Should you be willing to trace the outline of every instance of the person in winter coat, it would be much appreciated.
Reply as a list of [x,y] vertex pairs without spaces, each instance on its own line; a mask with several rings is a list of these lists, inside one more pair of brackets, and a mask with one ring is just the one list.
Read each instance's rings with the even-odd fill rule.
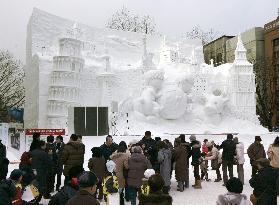
[[219,149],[223,149],[222,158],[222,166],[223,176],[224,186],[228,181],[227,168],[229,172],[229,177],[232,178],[233,176],[233,169],[234,157],[236,154],[236,145],[233,141],[233,136],[232,134],[228,134],[226,140],[222,142],[222,143],[219,147]]
[[233,140],[236,145],[236,153],[237,169],[238,177],[243,184],[244,184],[244,164],[245,160],[244,155],[244,143],[240,142],[239,142],[237,137],[236,136]]
[[60,190],[53,196],[51,198],[48,205],[65,205],[68,201],[70,199],[74,197],[79,189],[78,180],[78,176],[80,176],[84,171],[83,167],[77,166],[78,167],[74,167],[69,170],[69,177],[72,179],[65,184],[64,185],[61,190]]
[[253,194],[256,200],[256,205],[276,205],[277,203],[277,198],[276,183],[278,176],[278,170],[270,166],[270,162],[267,158],[262,158],[257,160],[253,163],[258,167],[258,173],[249,180],[250,185],[254,190],[253,189]]
[[174,163],[175,161],[175,177],[178,183],[178,191],[183,192],[184,188],[184,181],[188,180],[187,179],[187,169],[186,171],[187,163],[187,150],[185,146],[183,144],[182,146],[181,140],[180,138],[176,138],[174,144],[174,148],[172,152],[172,158]]
[[33,141],[31,143],[29,151],[31,152],[36,149],[39,148],[40,148],[39,142],[40,140],[40,133],[34,133],[33,136]]
[[101,152],[107,162],[109,160],[111,155],[117,150],[118,146],[117,144],[113,142],[113,139],[111,135],[108,135],[106,138],[106,142],[102,145],[100,146]]
[[185,140],[185,134],[180,134],[179,138],[181,139],[181,143],[186,147],[187,153],[187,163],[186,167],[187,177],[186,181],[184,183],[184,188],[189,188],[189,167],[190,163],[189,163],[191,155],[191,147],[190,143]]
[[65,145],[63,141],[63,137],[60,135],[59,134],[56,138],[55,147],[55,151],[57,156],[56,169],[56,176],[57,174],[56,183],[56,191],[59,191],[61,184],[61,178],[63,171],[63,165],[60,161],[61,155]]
[[35,179],[35,175],[32,168],[31,161],[31,153],[29,152],[24,152],[21,157],[19,167],[19,169],[23,172],[23,176],[22,181],[23,189],[27,186]]
[[129,198],[131,202],[131,205],[136,205],[136,200],[137,192],[141,186],[142,184],[142,178],[144,177],[144,173],[146,169],[151,168],[150,163],[143,153],[143,152],[140,146],[135,146],[132,148],[132,152],[131,156],[128,161],[128,175],[127,182],[129,193]]
[[97,184],[97,189],[95,194],[96,196],[98,191],[98,197],[96,197],[97,199],[102,200],[103,198],[103,190],[102,185],[103,179],[105,175],[106,171],[106,167],[105,163],[106,163],[105,159],[102,155],[101,150],[99,147],[94,147],[90,150],[92,151],[92,158],[89,159],[88,166],[89,170],[95,173],[98,178],[99,182]]
[[161,141],[158,145],[159,152],[158,153],[158,160],[160,167],[160,173],[163,178],[165,183],[164,184],[163,192],[166,194],[169,192],[171,183],[171,174],[170,176],[171,171],[172,157],[172,153],[168,146],[165,142]]
[[12,201],[16,194],[16,188],[12,180],[10,179],[4,179],[0,181],[0,205],[12,205]]
[[222,180],[221,173],[220,174],[220,169],[222,162],[222,156],[217,147],[215,143],[213,142],[208,142],[207,144],[209,152],[207,157],[205,157],[205,160],[211,160],[211,162],[212,170],[216,170],[217,179],[214,180],[214,182],[218,182]]
[[50,166],[48,170],[47,181],[47,192],[50,193],[54,191],[55,176],[56,172],[56,168],[58,159],[55,148],[54,140],[54,136],[50,135],[51,136],[47,136],[46,151],[50,158],[52,163],[51,168]]
[[115,163],[116,167],[115,168],[115,173],[118,181],[120,198],[120,204],[124,204],[124,190],[126,186],[126,180],[124,174],[124,169],[128,169],[128,160],[130,156],[130,154],[126,152],[127,150],[127,146],[121,145],[117,147],[119,148],[118,149],[117,152],[112,154],[111,156],[111,160]]
[[74,134],[72,134],[70,138],[70,140],[65,146],[60,157],[60,162],[64,165],[64,169],[63,173],[65,177],[65,181],[66,183],[69,179],[70,181],[69,174],[69,170],[73,167],[78,166],[82,166],[83,168],[85,150],[84,149],[84,145],[76,140],[78,139],[77,136]]
[[28,203],[22,200],[23,191],[21,183],[22,178],[23,174],[23,172],[22,171],[18,169],[15,169],[11,172],[10,177],[10,178],[14,184],[16,188],[16,193],[13,199],[12,205],[22,205]]
[[270,146],[267,152],[268,156],[269,160],[270,158],[270,163],[272,167],[277,168],[279,168],[279,137],[276,137],[273,144],[271,145]]
[[0,138],[0,181],[4,179],[6,179],[8,171],[9,160],[6,157],[6,147],[2,142]]
[[256,160],[260,159],[261,158],[266,158],[266,155],[264,147],[261,143],[262,140],[260,136],[255,136],[255,142],[250,145],[247,150],[247,153],[250,159],[250,163],[252,167],[252,177],[253,175],[254,177],[258,170],[256,165],[254,164]]
[[87,171],[80,176],[79,177],[79,183],[80,189],[75,196],[68,201],[66,205],[75,205],[79,204],[84,205],[100,205],[100,204],[94,196],[94,194],[95,194],[98,181],[98,178],[93,172]]
[[166,194],[162,191],[163,188],[165,183],[163,177],[159,174],[155,174],[150,177],[148,181],[148,184],[150,188],[150,191],[148,195],[140,194],[139,197],[139,205],[172,205],[172,198],[170,195]]
[[31,152],[32,161],[32,165],[33,169],[35,169],[37,174],[36,177],[36,178],[38,182],[38,187],[40,194],[44,196],[45,199],[49,199],[50,198],[50,194],[47,189],[47,176],[48,170],[52,165],[51,159],[45,151],[46,147],[46,145],[45,141],[39,141],[38,144],[39,148],[37,148]]
[[139,144],[143,150],[144,154],[151,163],[153,168],[156,172],[159,172],[159,168],[157,160],[157,156],[158,152],[156,146],[156,141],[151,137],[151,133],[150,131],[146,131],[144,136],[141,141],[140,139]]
[[232,177],[234,178],[229,179],[226,184],[226,187],[228,191],[229,192],[223,195],[219,195],[216,204],[219,205],[249,205],[251,204],[246,195],[242,194],[241,194],[243,190],[243,184],[238,178]]
[[199,166],[201,162],[201,156],[202,158],[201,149],[201,144],[200,142],[196,140],[196,136],[195,135],[191,135],[190,138],[191,143],[190,144],[192,148],[191,152],[192,156],[192,161],[191,165],[194,166],[194,170],[195,184],[192,186],[197,189],[201,189],[202,188],[201,184],[201,180],[199,170]]

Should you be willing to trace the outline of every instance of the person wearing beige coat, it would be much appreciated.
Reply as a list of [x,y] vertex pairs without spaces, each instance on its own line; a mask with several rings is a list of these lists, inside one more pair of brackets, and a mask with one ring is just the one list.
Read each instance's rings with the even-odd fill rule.
[[268,157],[270,160],[270,165],[275,168],[279,168],[279,137],[276,137],[276,138],[273,144],[271,145],[270,146],[267,152]]

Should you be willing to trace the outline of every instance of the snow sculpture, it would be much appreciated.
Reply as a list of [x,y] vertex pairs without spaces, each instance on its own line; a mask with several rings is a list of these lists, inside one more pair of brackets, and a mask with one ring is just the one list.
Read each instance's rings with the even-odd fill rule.
[[256,121],[256,108],[255,93],[256,89],[255,82],[255,75],[253,72],[253,64],[249,63],[246,57],[246,50],[242,42],[240,34],[239,34],[237,45],[235,52],[235,59],[232,67],[230,70],[230,74],[231,76],[229,82],[230,94],[231,108],[236,117],[247,120]]
[[84,63],[84,59],[81,58],[81,52],[82,42],[76,39],[70,38],[63,38],[59,40],[59,56],[53,56],[53,70],[51,74],[51,80],[49,88],[48,107],[47,123],[49,128],[65,128],[67,120],[68,114],[68,108],[71,106],[75,106],[79,104],[80,75],[83,70]]
[[194,85],[194,79],[192,75],[189,75],[184,77],[179,81],[178,86],[179,87],[183,90],[183,92],[187,94],[187,95],[191,93],[189,92],[191,92]]
[[158,102],[158,98],[159,98],[161,94],[160,91],[161,90],[164,79],[164,72],[160,70],[152,70],[145,73],[145,87],[142,92],[140,97],[136,99],[135,99],[133,108],[137,113],[137,114],[145,116],[158,116],[160,111],[161,107]]
[[174,120],[178,119],[183,116],[186,111],[187,107],[187,97],[186,95],[180,88],[176,87],[169,87],[162,90],[162,95],[159,99],[158,101],[161,107],[160,114],[160,115],[163,119],[170,120]]
[[153,59],[154,55],[153,53],[147,52],[147,42],[146,35],[144,35],[143,38],[143,51],[142,64],[144,71],[153,70],[151,69],[156,69],[156,65],[153,63]]
[[218,125],[223,119],[226,115],[229,115],[229,99],[224,96],[220,95],[210,95],[212,96],[208,96],[208,100],[206,103],[204,108],[204,112],[208,122],[213,124]]

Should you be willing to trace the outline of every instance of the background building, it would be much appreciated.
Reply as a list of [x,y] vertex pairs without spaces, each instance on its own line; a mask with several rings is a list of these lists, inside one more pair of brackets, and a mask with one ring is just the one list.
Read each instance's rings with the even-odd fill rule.
[[[226,58],[226,41],[234,37],[235,36],[226,36],[224,35],[213,41],[203,46],[204,56],[205,63],[210,64],[210,60],[213,59],[214,61],[214,66],[217,66],[222,64],[227,63]],[[236,48],[235,46],[234,50]]]
[[[259,60],[262,60],[264,57],[264,29],[260,27],[254,27],[240,34],[245,48],[247,51],[247,58],[250,63],[254,63]],[[226,63],[230,63],[234,62],[235,58],[235,54],[234,52],[237,46],[237,37],[233,37],[235,38],[228,39],[226,42]]]
[[267,82],[266,82],[268,97],[268,101],[269,111],[273,114],[271,115],[272,119],[272,126],[274,127],[278,127],[279,123],[279,88],[279,70],[278,72],[279,66],[279,17],[278,15],[277,19],[265,24],[264,28],[265,50],[265,69],[267,76]]

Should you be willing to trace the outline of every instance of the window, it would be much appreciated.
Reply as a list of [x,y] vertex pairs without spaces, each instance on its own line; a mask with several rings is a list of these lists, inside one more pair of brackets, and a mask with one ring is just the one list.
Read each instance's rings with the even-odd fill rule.
[[72,63],[72,67],[71,65],[72,69],[70,70],[75,71],[75,63]]

